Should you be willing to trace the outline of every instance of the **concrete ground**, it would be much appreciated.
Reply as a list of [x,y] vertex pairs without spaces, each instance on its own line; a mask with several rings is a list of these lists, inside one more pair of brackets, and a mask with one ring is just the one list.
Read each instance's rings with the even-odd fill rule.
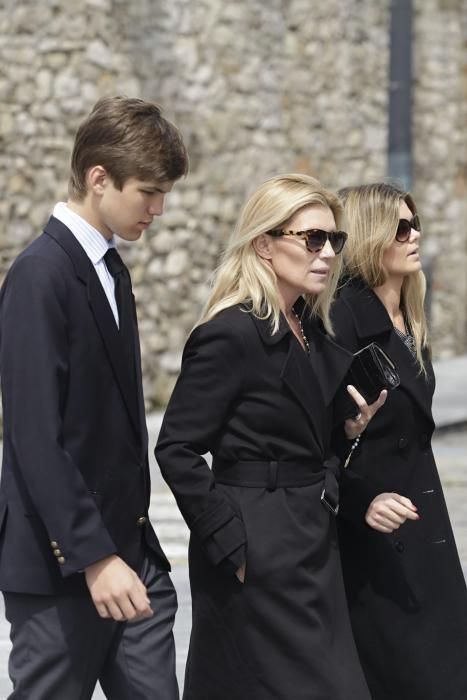
[[[467,579],[467,399],[467,356],[436,364],[437,384],[434,411],[438,426],[433,445],[442,481],[462,564]],[[179,608],[175,629],[177,652],[177,673],[182,688],[191,621],[190,599],[186,556],[188,539],[188,531],[180,516],[173,498],[162,479],[153,459],[151,466],[153,485],[151,502],[151,515],[164,548],[173,564],[173,579],[178,592]],[[3,602],[0,596],[0,700],[5,700],[11,690],[7,672],[7,661],[9,649],[8,626],[3,617]],[[154,444],[161,420],[161,414],[152,414],[148,420],[151,438],[150,444]],[[92,700],[103,700],[104,696],[98,687]]]

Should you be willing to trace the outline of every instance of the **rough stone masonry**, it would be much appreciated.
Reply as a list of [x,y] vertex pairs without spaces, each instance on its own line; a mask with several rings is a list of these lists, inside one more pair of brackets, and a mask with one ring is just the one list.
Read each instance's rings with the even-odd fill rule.
[[[163,3],[121,0],[20,0],[3,0],[0,10],[0,277],[23,246],[40,232],[56,200],[66,197],[66,178],[74,129],[100,95],[119,93],[157,101],[182,130],[191,155],[191,173],[170,195],[165,216],[147,233],[145,243],[123,250],[132,273],[139,310],[147,408],[165,404],[177,375],[183,343],[206,297],[209,278],[246,194],[265,176],[295,170],[309,172],[333,188],[386,176],[387,159],[389,39],[390,0],[237,0],[173,0]],[[414,0],[414,63],[413,90],[414,192],[424,223],[424,250],[433,260],[433,296],[431,314],[435,358],[465,353],[467,336],[467,0]]]

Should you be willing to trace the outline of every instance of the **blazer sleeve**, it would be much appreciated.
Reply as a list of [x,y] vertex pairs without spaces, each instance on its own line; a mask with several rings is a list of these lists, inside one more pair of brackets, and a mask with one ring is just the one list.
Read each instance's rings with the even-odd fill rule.
[[156,458],[164,478],[170,486],[188,526],[203,545],[206,554],[213,565],[221,565],[226,571],[233,572],[245,561],[246,534],[242,520],[231,504],[217,488],[212,472],[202,455],[214,451],[232,406],[241,396],[247,359],[242,338],[233,328],[216,318],[195,329],[188,340],[183,355],[181,372],[166,411],[155,451]]
[[57,543],[64,561],[57,562],[61,575],[67,576],[83,569],[88,565],[115,552],[116,548],[102,521],[99,511],[78,467],[64,447],[63,432],[63,416],[67,398],[67,381],[70,360],[67,286],[62,271],[43,257],[25,256],[16,261],[9,273],[2,292],[0,357],[5,439],[12,454],[10,467],[15,469],[15,479],[24,489],[25,502],[17,506],[32,509],[45,527],[51,548],[53,541]]

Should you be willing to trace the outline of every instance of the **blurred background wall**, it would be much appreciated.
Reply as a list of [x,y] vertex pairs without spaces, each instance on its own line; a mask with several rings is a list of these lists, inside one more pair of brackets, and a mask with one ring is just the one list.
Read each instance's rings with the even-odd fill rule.
[[[191,172],[170,194],[164,217],[156,221],[141,243],[123,249],[131,269],[139,310],[147,408],[166,403],[178,371],[182,346],[207,294],[208,280],[247,193],[269,175],[296,170],[311,173],[332,189],[388,176],[389,94],[395,87],[390,78],[392,0],[177,0],[0,0],[0,274],[2,278],[18,251],[41,231],[56,200],[66,198],[66,182],[74,131],[100,95],[112,94],[136,96],[157,102],[182,131],[190,152]],[[466,353],[467,337],[467,0],[412,0],[412,73],[407,76],[411,89],[410,101],[412,188],[424,225],[424,253],[432,271],[430,313],[434,354],[438,358]],[[397,32],[392,43],[392,53],[397,52]]]

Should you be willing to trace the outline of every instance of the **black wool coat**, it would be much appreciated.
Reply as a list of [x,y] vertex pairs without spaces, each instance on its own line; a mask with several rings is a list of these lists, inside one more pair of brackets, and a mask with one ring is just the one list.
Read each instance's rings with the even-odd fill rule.
[[[407,522],[391,535],[379,533],[362,524],[339,518],[339,532],[345,582],[354,635],[373,700],[460,700],[467,697],[467,591],[431,446],[431,439],[434,428],[431,407],[435,381],[429,357],[425,357],[427,375],[421,374],[411,354],[394,330],[386,310],[376,295],[363,284],[350,283],[344,287],[332,313],[337,342],[353,352],[374,341],[385,350],[397,365],[401,381],[400,387],[390,392],[385,404],[370,423],[351,459],[348,469],[363,480],[375,492],[396,492],[410,498],[417,507],[421,520]],[[352,507],[350,502],[343,505],[343,512]]]
[[[333,396],[349,365],[351,357],[311,324],[310,328],[311,356],[306,355],[283,318],[279,332],[272,336],[269,322],[260,320],[236,305],[194,330],[185,347],[181,373],[166,412],[155,456],[190,528],[190,575],[193,610],[193,623],[185,680],[184,700],[369,700],[350,629],[336,538],[335,517],[319,502],[323,484],[323,464],[329,451]],[[219,483],[218,466],[229,464],[234,475],[241,461],[244,475],[253,474],[256,461],[279,462],[285,473],[296,465],[317,476],[314,484],[289,487]],[[233,572],[246,559],[246,583],[241,584]],[[214,456],[212,472],[202,455],[209,452]]]
[[[147,437],[142,392],[139,346],[135,347],[136,368],[129,367],[110,306],[92,263],[69,229],[52,216],[44,232],[14,262],[3,285],[0,298],[0,364],[4,427],[3,463],[0,490],[0,590],[36,594],[88,593],[82,571],[86,566],[115,552],[136,570],[141,562],[145,545],[152,549],[162,568],[170,568],[148,519],[150,489],[147,453]],[[136,381],[129,375],[136,371]]]

